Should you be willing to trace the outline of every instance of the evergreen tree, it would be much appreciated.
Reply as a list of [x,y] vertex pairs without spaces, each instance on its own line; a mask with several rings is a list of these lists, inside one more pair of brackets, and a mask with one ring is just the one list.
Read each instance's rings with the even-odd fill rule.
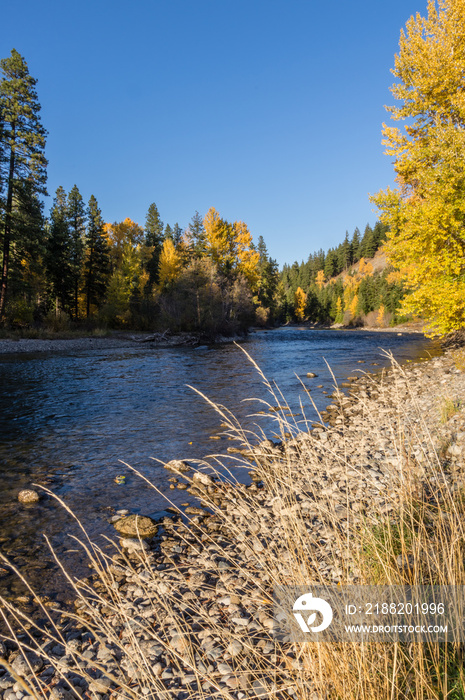
[[340,246],[340,253],[338,262],[340,271],[348,269],[352,263],[352,252],[351,245],[349,239],[348,231],[346,231],[344,242]]
[[150,258],[146,265],[146,269],[149,274],[149,281],[148,285],[151,289],[154,284],[158,283],[160,253],[161,253],[164,238],[163,231],[163,223],[160,217],[156,204],[152,203],[149,207],[147,214],[145,229],[145,245],[152,247],[152,253]]
[[318,272],[320,270],[324,270],[325,265],[326,255],[322,248],[316,253],[315,254],[315,272]]
[[98,306],[102,303],[104,297],[107,285],[110,265],[109,262],[109,246],[105,236],[104,224],[96,198],[92,195],[89,201],[87,212],[88,221],[87,225],[86,246],[85,279],[86,301],[86,308],[87,318],[90,314],[90,309],[92,303]]
[[45,312],[46,284],[45,266],[44,262],[46,237],[45,232],[45,223],[43,213],[43,203],[38,197],[30,183],[27,181],[19,184],[16,195],[18,204],[15,211],[15,241],[11,249],[10,262],[10,272],[8,280],[9,298],[13,299],[20,298],[27,303],[30,310],[32,320],[33,310],[38,300],[42,304]]
[[351,242],[352,263],[355,263],[359,261],[361,257],[361,242],[360,231],[358,227],[356,227],[353,234]]
[[0,61],[0,68],[3,75],[0,85],[1,145],[0,180],[4,185],[4,194],[2,208],[4,212],[3,231],[3,254],[0,293],[0,319],[4,316],[10,260],[10,245],[15,242],[19,234],[18,222],[21,217],[19,210],[24,203],[24,196],[26,191],[29,203],[37,199],[38,195],[46,194],[46,170],[47,162],[44,155],[46,133],[40,121],[40,108],[35,87],[37,81],[30,76],[26,62],[14,48],[10,57]]
[[54,295],[62,310],[69,311],[72,299],[73,280],[70,262],[71,252],[71,238],[68,217],[66,191],[59,185],[54,199],[50,217],[50,234],[47,242],[45,262],[49,281]]
[[73,301],[72,306],[74,318],[78,319],[78,299],[83,267],[86,226],[85,225],[85,209],[83,200],[78,188],[75,184],[69,194],[67,203],[69,227],[70,227],[70,251],[69,262],[70,270],[73,286]]
[[188,227],[188,234],[191,244],[193,255],[197,258],[201,258],[206,255],[207,247],[205,229],[202,218],[198,211],[196,211]]
[[377,221],[374,227],[372,236],[373,240],[373,243],[377,251],[387,239],[387,234],[389,227],[381,222]]
[[258,273],[257,298],[264,308],[268,308],[272,318],[276,310],[275,297],[279,281],[278,265],[275,260],[269,257],[266,245],[264,241],[263,236],[259,236],[257,247],[259,258],[257,268]]
[[326,257],[324,271],[326,278],[330,278],[337,274],[337,257],[333,249],[330,249],[327,254]]
[[373,257],[377,249],[376,242],[373,234],[373,230],[368,223],[365,228],[364,235],[361,242],[361,249],[362,257],[369,258]]
[[164,232],[164,240],[171,240],[173,243],[173,230],[169,224],[166,224]]
[[180,244],[182,239],[183,231],[182,229],[176,221],[172,233],[172,239],[175,246],[177,248]]

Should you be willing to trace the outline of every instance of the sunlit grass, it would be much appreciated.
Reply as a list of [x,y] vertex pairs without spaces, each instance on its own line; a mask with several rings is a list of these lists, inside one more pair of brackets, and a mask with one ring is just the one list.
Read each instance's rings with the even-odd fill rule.
[[[111,680],[111,698],[176,698],[186,688],[168,687],[159,670],[168,666],[191,679],[187,698],[228,698],[263,697],[311,700],[327,698],[367,700],[463,698],[465,685],[459,646],[426,644],[300,644],[276,641],[266,621],[272,617],[272,587],[354,583],[384,585],[465,585],[465,499],[445,470],[420,411],[415,408],[417,421],[407,420],[406,406],[395,386],[405,373],[395,363],[388,379],[378,378],[380,391],[388,393],[391,404],[391,438],[398,460],[384,469],[389,478],[384,514],[369,508],[363,513],[352,507],[365,474],[350,463],[354,440],[342,425],[339,436],[330,428],[325,442],[307,432],[314,418],[306,418],[303,406],[299,416],[287,416],[287,400],[260,374],[270,393],[270,402],[259,402],[256,414],[269,413],[275,437],[292,436],[285,449],[265,440],[264,432],[245,430],[227,409],[208,401],[229,437],[234,437],[240,453],[213,456],[198,464],[194,472],[184,476],[201,503],[212,515],[201,520],[194,515],[185,523],[165,523],[165,536],[173,536],[185,550],[180,558],[163,549],[163,556],[144,552],[130,558],[116,545],[112,552],[89,540],[83,527],[80,540],[95,573],[97,583],[79,582],[63,570],[79,602],[75,613],[67,613],[62,624],[81,625],[113,651],[117,673],[109,674],[104,664],[86,658],[84,651],[70,647],[61,628],[54,623],[49,610],[42,606],[42,615],[49,619],[48,644],[30,634],[36,624],[3,599],[2,615],[10,628],[9,639],[41,656],[54,666],[57,676],[65,680],[70,672],[92,683],[98,674]],[[221,587],[247,601],[262,622],[260,631],[245,628],[239,632],[224,607],[215,603]],[[382,442],[379,421],[368,398],[358,400],[365,424],[364,437],[375,452]],[[209,631],[231,668],[230,685],[226,685],[202,642],[201,629]],[[146,603],[147,617],[118,584],[113,554],[125,577]],[[250,470],[252,458],[254,475],[259,486],[246,487],[237,481],[228,465]],[[27,680],[29,694],[46,698],[48,692],[37,672]],[[421,465],[411,456],[410,445],[420,441],[430,446]],[[50,651],[58,643],[68,649],[66,668]],[[344,515],[333,496],[335,489],[343,489],[347,505]],[[147,651],[151,643],[161,647],[156,661]],[[212,555],[224,562],[223,573],[212,564]],[[168,562],[164,572],[156,569],[161,556]],[[19,632],[28,633],[29,643],[18,639]],[[317,532],[316,521],[324,525]]]

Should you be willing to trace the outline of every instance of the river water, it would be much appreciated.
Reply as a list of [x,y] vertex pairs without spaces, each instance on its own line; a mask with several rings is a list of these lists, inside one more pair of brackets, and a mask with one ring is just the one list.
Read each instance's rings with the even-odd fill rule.
[[[253,430],[256,423],[270,436],[274,425],[251,415],[265,407],[245,399],[264,399],[275,405],[261,378],[240,347],[233,344],[215,346],[160,348],[136,344],[127,347],[47,353],[0,355],[0,461],[1,479],[0,502],[0,544],[3,553],[46,595],[63,599],[66,590],[57,582],[56,569],[44,539],[44,532],[67,567],[79,575],[87,573],[69,535],[80,532],[70,515],[52,497],[44,497],[38,505],[22,506],[17,503],[17,492],[34,484],[44,485],[63,500],[81,520],[92,538],[116,535],[108,520],[114,508],[150,515],[167,507],[166,500],[123,463],[138,469],[177,505],[190,499],[184,491],[169,491],[168,474],[157,460],[199,459],[235,444],[224,436],[220,417],[192,387],[231,410],[242,423]],[[302,400],[309,420],[316,418],[301,382],[307,387],[320,410],[330,402],[323,392],[333,392],[334,377],[339,383],[356,371],[377,371],[390,363],[383,351],[391,351],[399,362],[416,361],[438,353],[438,349],[421,335],[356,331],[327,331],[291,327],[253,333],[241,344],[272,382],[276,382],[292,412],[299,413]],[[12,598],[23,589],[7,568],[0,568],[0,594]],[[114,483],[117,475],[125,475],[125,484]],[[306,377],[307,371],[319,375],[314,380]],[[237,470],[237,475],[246,479],[246,472]]]

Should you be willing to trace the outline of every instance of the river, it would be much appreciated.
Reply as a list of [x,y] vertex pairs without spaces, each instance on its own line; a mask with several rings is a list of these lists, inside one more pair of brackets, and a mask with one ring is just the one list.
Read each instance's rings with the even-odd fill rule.
[[[244,399],[264,399],[275,405],[261,378],[240,347],[230,343],[218,346],[155,348],[146,343],[96,350],[0,355],[0,462],[1,476],[0,507],[2,552],[45,594],[58,599],[66,597],[66,588],[57,582],[56,567],[44,540],[44,532],[68,568],[82,576],[86,571],[69,535],[79,531],[71,516],[51,497],[43,497],[38,505],[21,506],[16,499],[19,490],[37,483],[47,487],[63,500],[81,520],[92,538],[116,535],[108,520],[113,510],[125,508],[135,513],[152,514],[166,507],[166,500],[125,465],[138,469],[177,505],[190,499],[183,491],[169,491],[168,473],[160,464],[173,458],[200,459],[208,454],[223,452],[234,443],[227,440],[218,415],[192,387],[231,410],[248,429],[258,423],[268,435],[274,428],[269,419],[251,416],[264,406]],[[241,344],[272,382],[276,382],[292,412],[299,413],[302,400],[308,420],[316,418],[303,386],[311,389],[311,396],[320,410],[330,402],[323,392],[333,392],[334,377],[339,383],[356,371],[377,371],[390,363],[383,351],[391,351],[399,362],[416,361],[438,352],[437,347],[421,335],[357,331],[328,331],[291,327],[253,333]],[[0,568],[0,594],[12,599],[24,589],[7,568]],[[114,483],[117,475],[125,476],[124,484]],[[236,476],[246,478],[246,471],[237,469]],[[308,380],[307,372],[319,375]]]

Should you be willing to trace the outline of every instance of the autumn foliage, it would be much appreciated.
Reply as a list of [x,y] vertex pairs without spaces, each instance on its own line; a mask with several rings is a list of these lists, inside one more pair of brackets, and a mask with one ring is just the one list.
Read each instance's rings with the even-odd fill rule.
[[465,326],[465,99],[464,86],[465,64],[465,0],[440,0],[437,5],[430,0],[426,18],[419,15],[410,18],[401,34],[399,52],[395,59],[394,74],[398,81],[390,89],[398,104],[388,108],[392,121],[402,123],[401,127],[384,125],[384,142],[387,154],[394,159],[397,188],[381,191],[372,198],[381,211],[381,219],[391,228],[386,249],[392,263],[403,272],[405,285],[412,292],[403,299],[403,309],[427,319],[430,333],[445,333]]

